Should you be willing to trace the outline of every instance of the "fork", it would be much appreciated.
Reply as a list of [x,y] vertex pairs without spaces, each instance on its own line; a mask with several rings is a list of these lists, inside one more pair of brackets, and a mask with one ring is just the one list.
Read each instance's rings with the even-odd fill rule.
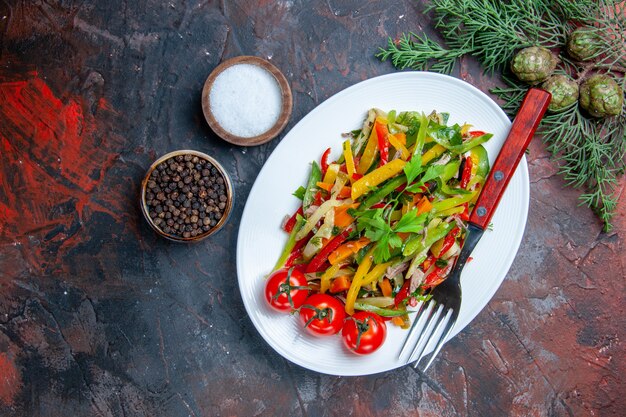
[[[420,302],[416,316],[399,355],[401,360],[410,346],[414,346],[406,361],[407,365],[414,361],[415,369],[428,352],[427,347],[434,345],[431,356],[423,371],[424,372],[429,368],[456,324],[462,302],[461,276],[462,271],[472,252],[484,233],[507,186],[530,142],[551,100],[551,94],[538,88],[531,88],[527,93],[518,112],[507,137],[490,172],[470,217],[462,249],[448,278],[434,288],[431,292],[432,297],[428,303]],[[417,336],[415,344],[408,343]]]

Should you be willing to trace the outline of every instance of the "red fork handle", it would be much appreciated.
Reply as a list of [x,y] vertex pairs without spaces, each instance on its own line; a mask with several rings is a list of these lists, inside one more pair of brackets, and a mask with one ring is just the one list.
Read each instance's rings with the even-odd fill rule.
[[514,120],[508,135],[489,174],[469,220],[483,230],[487,228],[503,194],[534,134],[551,100],[551,94],[546,91],[536,88],[531,88],[527,93]]

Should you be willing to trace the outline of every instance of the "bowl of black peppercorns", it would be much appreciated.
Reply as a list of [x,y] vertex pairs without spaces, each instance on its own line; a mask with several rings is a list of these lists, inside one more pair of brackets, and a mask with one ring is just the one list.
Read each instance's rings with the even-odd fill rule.
[[162,156],[152,164],[142,182],[141,193],[141,206],[144,216],[150,225],[159,235],[178,242],[193,242],[201,240],[213,234],[225,224],[232,208],[233,200],[233,188],[228,175],[220,164],[210,156],[193,150],[178,150]]

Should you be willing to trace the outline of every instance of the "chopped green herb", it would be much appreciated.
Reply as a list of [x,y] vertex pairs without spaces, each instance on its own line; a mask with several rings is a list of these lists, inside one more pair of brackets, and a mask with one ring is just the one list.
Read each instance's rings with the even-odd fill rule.
[[295,191],[294,191],[292,195],[301,200],[303,200],[306,190],[303,186],[301,186]]
[[439,268],[444,268],[448,265],[448,261],[441,258],[440,258],[435,261],[435,265]]

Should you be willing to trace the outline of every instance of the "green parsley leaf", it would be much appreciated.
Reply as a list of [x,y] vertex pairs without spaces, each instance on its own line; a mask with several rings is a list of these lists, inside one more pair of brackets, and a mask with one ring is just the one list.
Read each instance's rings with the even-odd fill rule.
[[421,160],[421,155],[415,155],[403,168],[405,174],[407,178],[407,183],[409,184],[423,172]]
[[389,236],[388,242],[390,247],[395,248],[401,247],[403,242],[402,240],[398,235],[394,233]]
[[430,136],[434,139],[434,141],[448,149],[452,147],[461,145],[463,143],[462,138],[461,131],[461,127],[457,124],[450,126],[440,125],[434,122],[430,122],[429,131]]
[[442,165],[434,165],[428,167],[428,168],[420,180],[416,183],[406,188],[407,191],[415,193],[415,192],[419,192],[426,182],[430,181],[441,176],[444,171],[446,166]]
[[445,168],[445,165],[435,165],[433,166],[429,166],[424,175],[420,180],[420,182],[425,183],[431,180],[440,176],[443,172]]
[[389,235],[385,235],[384,237],[379,240],[373,253],[374,257],[374,262],[378,264],[385,262],[390,256],[390,252],[388,239]]
[[410,232],[414,233],[418,233],[422,231],[424,227],[427,217],[427,213],[423,213],[418,216],[417,213],[417,209],[413,209],[405,214],[396,224],[394,228],[394,232],[401,232],[406,233]]

